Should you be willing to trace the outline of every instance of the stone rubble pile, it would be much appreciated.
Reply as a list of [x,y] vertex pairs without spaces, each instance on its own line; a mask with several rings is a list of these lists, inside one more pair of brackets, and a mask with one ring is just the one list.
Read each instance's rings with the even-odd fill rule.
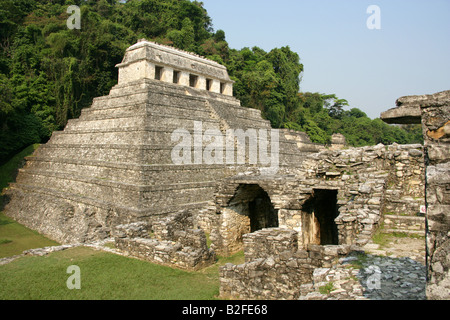
[[193,229],[193,222],[192,215],[187,212],[184,212],[179,214],[159,220],[150,225],[143,223],[133,223],[129,225],[121,225],[116,228],[115,235],[115,246],[121,251],[131,256],[143,259],[151,262],[175,267],[188,270],[196,270],[215,263],[215,255],[214,251],[208,248],[206,235],[202,229]]

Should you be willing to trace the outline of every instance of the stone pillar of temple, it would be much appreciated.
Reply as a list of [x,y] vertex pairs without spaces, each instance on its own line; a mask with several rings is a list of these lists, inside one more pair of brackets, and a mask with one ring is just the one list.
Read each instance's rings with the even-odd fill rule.
[[398,99],[396,108],[382,113],[381,118],[388,123],[422,123],[424,138],[426,173],[426,184],[425,189],[427,213],[426,212],[427,226],[426,234],[427,254],[427,298],[431,300],[444,299],[450,299],[450,91],[444,91],[433,95],[411,96]]

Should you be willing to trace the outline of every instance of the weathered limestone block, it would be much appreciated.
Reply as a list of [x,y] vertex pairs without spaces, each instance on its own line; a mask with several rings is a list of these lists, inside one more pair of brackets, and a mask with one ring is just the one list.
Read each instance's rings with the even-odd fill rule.
[[409,124],[413,123],[417,124],[420,123],[420,117],[421,113],[420,111],[420,107],[414,106],[409,107],[407,106],[403,106],[403,102],[400,98],[397,102],[397,108],[394,108],[382,113],[381,118],[382,120],[388,123]]
[[119,238],[148,238],[149,236],[149,228],[148,223],[144,222],[135,222],[137,223],[133,223],[125,225],[119,225],[115,227],[112,233],[113,236]]
[[347,145],[345,136],[341,134],[333,134],[331,138],[331,143],[330,150],[339,150],[345,148],[346,146]]
[[295,253],[298,249],[298,233],[293,230],[278,228],[274,228],[272,229],[264,229],[257,232],[247,234],[243,236],[244,251],[246,259],[246,261],[254,260],[274,255],[279,255],[286,252]]

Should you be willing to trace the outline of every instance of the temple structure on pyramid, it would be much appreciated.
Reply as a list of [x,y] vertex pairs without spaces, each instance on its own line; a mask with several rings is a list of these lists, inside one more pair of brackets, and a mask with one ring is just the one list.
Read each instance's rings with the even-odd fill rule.
[[[206,148],[205,138],[195,142],[195,129],[202,135],[220,132],[225,138],[228,129],[241,129],[244,133],[250,129],[267,131],[270,139],[270,123],[262,118],[259,110],[242,107],[239,101],[232,96],[233,81],[229,78],[226,68],[215,62],[184,51],[143,40],[127,49],[123,62],[118,65],[119,80],[108,96],[95,98],[91,107],[83,110],[80,117],[69,121],[64,131],[54,132],[49,142],[39,148],[20,172],[16,181],[8,191],[10,201],[6,209],[7,214],[29,227],[63,243],[91,241],[110,237],[112,228],[117,225],[139,221],[150,221],[186,210],[205,215],[198,223],[208,224],[207,212],[214,211],[213,194],[217,184],[221,179],[261,166],[248,158],[249,152],[247,148],[244,164],[238,162],[237,155],[230,162],[225,152],[223,161],[195,161],[196,151]],[[299,166],[307,153],[318,150],[304,133],[291,133],[287,138],[282,134],[279,140],[279,166]],[[173,135],[178,131],[192,134],[192,144],[185,146],[185,155],[191,151],[192,161],[174,162],[174,150],[180,143]],[[237,148],[238,140],[233,138],[232,146]]]

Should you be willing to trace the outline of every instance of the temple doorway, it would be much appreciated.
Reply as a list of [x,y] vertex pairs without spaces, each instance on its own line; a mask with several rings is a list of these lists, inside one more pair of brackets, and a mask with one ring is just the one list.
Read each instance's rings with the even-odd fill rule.
[[339,213],[337,203],[338,190],[318,189],[314,189],[313,195],[303,205],[302,211],[303,211],[302,219],[303,231],[303,241],[305,245],[309,243],[323,245],[339,245],[338,230],[335,220]]

